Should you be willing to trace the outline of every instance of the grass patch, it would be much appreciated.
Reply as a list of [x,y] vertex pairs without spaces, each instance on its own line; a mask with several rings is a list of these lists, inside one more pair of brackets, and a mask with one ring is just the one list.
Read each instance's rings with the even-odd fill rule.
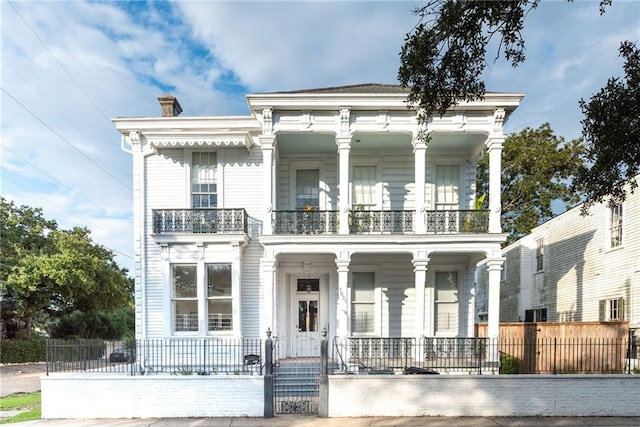
[[0,399],[0,410],[4,411],[19,410],[25,411],[10,417],[4,418],[0,418],[0,424],[6,424],[26,421],[37,420],[41,419],[41,392],[34,392],[32,393],[18,393],[7,396]]

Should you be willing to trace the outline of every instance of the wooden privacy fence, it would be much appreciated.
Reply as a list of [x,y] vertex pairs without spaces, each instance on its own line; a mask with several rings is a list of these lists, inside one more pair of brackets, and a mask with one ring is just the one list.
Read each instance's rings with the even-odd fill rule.
[[[503,373],[535,373],[539,374],[578,373],[623,373],[626,365],[625,360],[628,356],[629,342],[628,322],[586,322],[548,323],[508,323],[500,324],[500,333],[499,348]],[[477,324],[476,329],[477,336],[486,336],[486,324]]]

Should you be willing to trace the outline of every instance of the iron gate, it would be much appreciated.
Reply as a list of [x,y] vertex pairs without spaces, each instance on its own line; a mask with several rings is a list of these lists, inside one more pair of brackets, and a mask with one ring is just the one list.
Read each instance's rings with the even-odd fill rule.
[[312,343],[299,341],[304,340],[309,340],[309,338],[292,337],[290,338],[275,338],[273,348],[273,361],[274,388],[273,393],[275,414],[298,414],[317,415],[319,404],[319,392],[320,356],[310,356],[286,357],[292,348],[311,348]]

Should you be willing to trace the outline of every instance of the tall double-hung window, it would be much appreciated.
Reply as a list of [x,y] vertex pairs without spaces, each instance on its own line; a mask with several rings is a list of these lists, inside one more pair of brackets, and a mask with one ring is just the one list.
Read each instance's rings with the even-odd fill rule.
[[352,202],[354,207],[359,208],[370,209],[376,207],[376,187],[377,183],[376,170],[376,166],[354,166],[353,171],[352,184],[353,182]]
[[232,287],[232,265],[227,263],[211,263],[205,264],[204,277],[198,276],[198,269],[196,264],[172,264],[171,268],[172,280],[172,308],[173,332],[198,332],[204,334],[210,332],[229,331],[233,330]]
[[309,207],[315,209],[319,209],[320,205],[320,178],[318,169],[298,169],[296,172],[296,210],[303,210]]
[[375,332],[375,285],[373,272],[354,272],[352,275],[351,298],[351,332],[355,334],[369,334]]
[[457,210],[459,207],[459,183],[460,179],[459,174],[459,165],[436,165],[436,195],[435,200],[436,210]]
[[217,160],[217,154],[214,152],[193,152],[191,166],[191,196],[193,208],[213,208],[217,207],[217,184],[216,180]]
[[614,248],[622,245],[623,231],[623,204],[618,204],[610,208],[610,222],[609,226],[610,238],[610,247]]
[[194,264],[174,264],[172,267],[172,303],[173,309],[174,331],[179,332],[187,332],[198,331],[198,323],[199,319],[198,306],[198,293],[197,266]]
[[444,272],[435,272],[435,330],[437,335],[456,335],[458,332],[458,273],[455,271]]

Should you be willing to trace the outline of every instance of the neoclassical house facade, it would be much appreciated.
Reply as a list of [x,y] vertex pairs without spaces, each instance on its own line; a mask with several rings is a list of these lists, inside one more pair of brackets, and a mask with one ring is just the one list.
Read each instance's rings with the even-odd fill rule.
[[[159,98],[163,116],[112,120],[122,136],[122,148],[131,154],[133,163],[136,332],[138,339],[159,338],[264,337],[268,328],[275,336],[291,338],[282,350],[288,356],[316,355],[321,333],[325,329],[329,338],[358,336],[389,337],[473,337],[475,317],[475,266],[483,259],[488,267],[487,317],[489,337],[499,336],[500,279],[503,260],[501,245],[505,240],[500,223],[500,175],[504,124],[524,96],[517,93],[487,93],[482,101],[463,102],[422,125],[406,102],[407,90],[395,85],[367,84],[317,89],[247,95],[248,116],[181,117],[182,107],[170,94]],[[476,210],[476,162],[486,150],[490,157],[489,210]]]

